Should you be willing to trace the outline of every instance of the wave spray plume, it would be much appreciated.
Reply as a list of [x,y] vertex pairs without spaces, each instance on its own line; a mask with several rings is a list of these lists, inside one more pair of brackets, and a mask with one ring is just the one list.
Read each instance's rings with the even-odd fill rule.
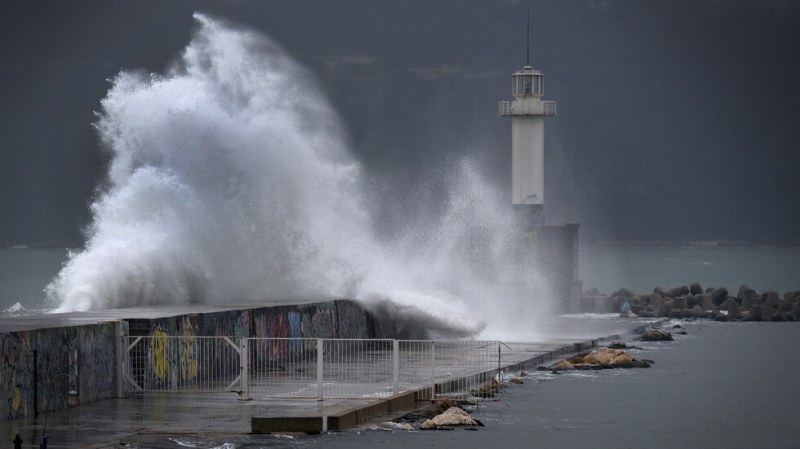
[[366,300],[389,299],[404,307],[423,307],[433,315],[477,332],[484,323],[510,325],[509,317],[531,317],[534,311],[539,315],[549,302],[534,272],[517,262],[518,234],[501,193],[487,184],[469,161],[460,161],[451,167],[449,208],[440,217],[412,227],[388,244],[376,237],[364,196],[365,190],[359,162],[350,153],[340,121],[311,76],[276,44],[256,32],[237,29],[202,14],[194,15],[200,27],[176,64],[161,75],[125,71],[116,76],[95,125],[104,146],[111,154],[107,179],[90,208],[93,216],[84,250],[71,253],[59,275],[46,289],[58,312],[164,304],[219,303],[239,304],[348,297]]

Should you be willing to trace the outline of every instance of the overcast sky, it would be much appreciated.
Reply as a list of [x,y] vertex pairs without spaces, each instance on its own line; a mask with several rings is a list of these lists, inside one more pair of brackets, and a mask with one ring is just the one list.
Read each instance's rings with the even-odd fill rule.
[[510,99],[510,75],[525,63],[525,13],[530,4],[532,23],[532,65],[545,74],[545,99],[557,101],[559,114],[545,123],[547,215],[550,223],[581,222],[584,242],[612,239],[639,240],[690,240],[721,239],[800,243],[800,2],[776,0],[680,0],[666,1],[573,0],[519,1],[452,0],[94,1],[61,2],[4,0],[0,10],[0,246],[51,243],[81,244],[81,229],[89,223],[88,205],[96,185],[103,179],[104,159],[91,124],[109,85],[107,80],[124,68],[161,72],[189,42],[195,25],[191,12],[200,11],[261,31],[281,44],[290,54],[314,72],[346,126],[353,150],[370,178],[385,179],[386,198],[402,203],[404,187],[413,185],[449,158],[465,155],[476,158],[498,184],[510,190],[510,121],[497,116],[497,100]]

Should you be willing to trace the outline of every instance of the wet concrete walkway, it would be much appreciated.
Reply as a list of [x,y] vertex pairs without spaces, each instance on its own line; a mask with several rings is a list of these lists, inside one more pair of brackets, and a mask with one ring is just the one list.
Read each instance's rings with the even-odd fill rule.
[[[12,440],[18,432],[24,442],[22,448],[38,448],[45,431],[48,438],[48,447],[53,449],[66,448],[86,448],[123,447],[126,442],[135,441],[137,435],[149,435],[160,434],[204,437],[214,435],[251,433],[253,417],[274,423],[278,420],[291,420],[290,425],[312,425],[321,427],[330,422],[330,429],[386,419],[392,414],[398,414],[402,405],[406,410],[414,406],[413,391],[387,399],[327,399],[323,401],[312,399],[256,399],[243,402],[236,393],[183,393],[153,394],[122,399],[111,399],[68,409],[0,423],[0,435],[7,436],[7,441],[0,441],[0,448],[13,447]],[[502,367],[509,370],[530,369],[565,354],[586,349],[598,342],[590,340],[559,340],[545,343],[510,343],[505,346],[502,357]]]

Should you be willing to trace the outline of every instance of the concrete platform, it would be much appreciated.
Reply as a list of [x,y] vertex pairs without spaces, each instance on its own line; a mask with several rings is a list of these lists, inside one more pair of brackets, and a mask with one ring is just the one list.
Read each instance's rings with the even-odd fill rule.
[[[0,423],[0,435],[8,436],[8,442],[0,442],[11,447],[11,441],[18,432],[23,440],[23,448],[37,448],[46,429],[49,448],[99,448],[136,440],[137,436],[155,434],[203,436],[287,431],[312,432],[340,430],[373,422],[384,421],[416,407],[417,391],[409,391],[389,398],[368,400],[332,399],[317,401],[313,399],[261,400],[243,401],[234,393],[198,394],[156,394],[123,399],[111,399],[77,407]],[[599,343],[601,340],[563,340],[556,342],[530,343],[509,343],[503,354],[502,365],[507,370],[530,369],[566,354],[585,349]]]
[[98,324],[124,320],[133,320],[140,319],[149,320],[193,314],[202,314],[233,311],[300,304],[303,303],[271,303],[267,304],[227,305],[192,304],[180,305],[158,305],[152,306],[63,313],[38,313],[9,316],[0,316],[0,333],[16,332]]

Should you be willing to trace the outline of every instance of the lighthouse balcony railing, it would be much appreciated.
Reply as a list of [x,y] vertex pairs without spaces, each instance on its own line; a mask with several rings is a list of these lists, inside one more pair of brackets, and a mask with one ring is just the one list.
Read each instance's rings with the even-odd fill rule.
[[527,115],[534,115],[553,116],[557,115],[557,103],[553,101],[499,101],[499,115],[502,116]]

